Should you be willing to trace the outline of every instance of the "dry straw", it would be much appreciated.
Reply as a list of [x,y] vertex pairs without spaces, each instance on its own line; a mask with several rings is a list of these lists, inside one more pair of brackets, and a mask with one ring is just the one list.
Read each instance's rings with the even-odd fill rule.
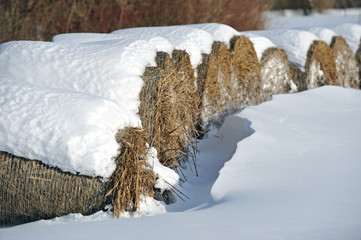
[[72,213],[80,213],[84,215],[88,215],[103,209],[108,202],[105,196],[107,189],[106,183],[102,182],[100,178],[77,175],[62,171],[57,168],[47,166],[39,161],[26,159],[4,152],[0,152],[0,181],[1,185],[0,190],[0,225],[12,225],[24,223],[41,219],[48,219]]
[[231,74],[231,79],[233,88],[232,95],[233,103],[237,109],[244,107],[257,104],[262,101],[261,96],[261,85],[260,87],[261,80],[260,71],[261,67],[256,54],[253,44],[247,37],[243,36],[234,36],[230,41]]
[[[226,45],[222,42],[214,42],[212,46],[212,52],[208,55],[203,55],[202,63],[197,67],[197,88],[200,101],[199,107],[200,113],[200,121],[204,127],[207,123],[217,121],[220,117],[225,115],[231,108],[232,97],[231,73],[229,52]],[[207,131],[204,128],[203,131]]]
[[344,38],[340,36],[336,37],[333,37],[332,41],[330,45],[334,53],[338,77],[335,84],[345,87],[350,87],[359,88],[359,71],[355,57],[353,53],[348,44]]
[[268,48],[262,55],[260,62],[261,64],[261,84],[263,97],[261,98],[265,101],[271,99],[271,95],[278,94],[287,93],[291,91],[292,78],[291,71],[291,67],[288,60],[287,56],[284,50],[276,48]]
[[332,50],[329,45],[323,41],[314,41],[310,47],[307,54],[307,58],[305,66],[306,80],[307,89],[310,89],[330,84],[334,85],[336,83],[337,75],[335,60],[334,54]]
[[116,137],[117,141],[121,146],[120,153],[115,162],[117,166],[108,183],[110,189],[106,194],[111,198],[113,207],[113,214],[119,218],[121,212],[128,211],[132,212],[138,210],[140,201],[142,196],[153,196],[153,188],[156,180],[153,172],[149,170],[151,166],[148,165],[146,161],[148,150],[147,144],[148,138],[146,131],[138,128],[127,128],[118,132]]
[[188,146],[192,145],[193,137],[196,131],[194,127],[196,124],[195,120],[198,115],[198,99],[196,95],[196,91],[193,71],[190,64],[189,55],[184,51],[177,51],[173,53],[173,60],[168,53],[158,52],[156,57],[157,67],[147,67],[143,76],[145,84],[140,94],[141,103],[139,109],[139,113],[143,127],[150,137],[149,140],[150,144],[156,148],[158,152],[158,158],[163,165],[174,168],[178,166],[180,160],[190,155],[187,151]]

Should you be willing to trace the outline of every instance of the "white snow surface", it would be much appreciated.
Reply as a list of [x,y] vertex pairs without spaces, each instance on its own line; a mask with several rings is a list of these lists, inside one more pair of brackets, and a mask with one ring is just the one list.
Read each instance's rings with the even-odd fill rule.
[[259,105],[247,108],[243,111],[227,118],[219,131],[199,143],[198,168],[200,177],[195,177],[190,166],[183,170],[189,180],[178,187],[191,198],[184,202],[179,199],[176,203],[165,207],[168,212],[164,215],[155,201],[143,203],[149,214],[150,209],[159,209],[149,217],[112,219],[109,213],[99,213],[86,217],[76,214],[45,221],[44,220],[15,227],[0,229],[0,239],[88,239],[209,239],[291,239],[313,240],[318,239],[341,239],[356,240],[361,238],[361,155],[359,149],[361,138],[361,94],[359,90],[328,86],[299,93],[275,96],[273,100]]
[[185,50],[190,56],[191,64],[194,69],[201,63],[202,57],[202,53],[210,53],[214,40],[213,36],[204,30],[184,25],[179,26],[152,27],[144,27],[124,29],[115,31],[111,33],[125,38],[135,36],[139,39],[147,39],[156,37],[160,37],[164,38],[170,42],[174,47],[174,49]]
[[320,40],[317,36],[307,31],[290,29],[288,30],[271,30],[249,32],[266,38],[267,38],[274,44],[278,47],[286,51],[289,61],[294,64],[300,68],[300,70],[304,71],[304,67],[306,63],[307,57],[307,53],[310,47],[315,40]]

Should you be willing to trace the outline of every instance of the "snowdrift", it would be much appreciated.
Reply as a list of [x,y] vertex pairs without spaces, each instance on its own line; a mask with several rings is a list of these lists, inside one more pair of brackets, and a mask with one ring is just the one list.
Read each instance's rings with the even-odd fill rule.
[[[158,199],[168,199],[172,184],[177,182],[179,177],[174,170],[181,174],[180,162],[193,159],[192,148],[196,148],[194,139],[203,135],[207,130],[207,125],[220,121],[230,112],[265,101],[275,94],[299,91],[329,84],[359,87],[359,77],[354,73],[355,67],[344,68],[352,57],[347,49],[347,43],[332,41],[331,46],[311,32],[295,30],[281,31],[262,31],[251,33],[240,33],[227,26],[219,24],[201,24],[199,25],[126,29],[107,34],[66,34],[54,36],[53,42],[8,42],[0,45],[0,101],[2,109],[0,124],[1,177],[3,184],[10,187],[1,189],[1,204],[0,225],[8,225],[58,216],[73,212],[89,214],[99,210],[110,204],[116,217],[125,211],[137,211],[144,198],[156,195]],[[63,196],[53,194],[61,185]],[[30,193],[39,196],[39,200],[29,200]],[[11,208],[4,208],[8,201],[12,203]],[[339,58],[348,60],[335,61],[335,53]],[[340,26],[335,33],[341,32],[345,27]],[[354,33],[350,34],[343,38],[354,38]],[[42,205],[41,209],[36,208],[36,204]],[[15,172],[13,166],[19,166]]]

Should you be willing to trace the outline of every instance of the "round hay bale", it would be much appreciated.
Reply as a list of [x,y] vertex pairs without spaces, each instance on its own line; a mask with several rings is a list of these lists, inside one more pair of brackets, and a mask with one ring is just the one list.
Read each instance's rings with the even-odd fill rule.
[[239,109],[246,106],[258,104],[258,103],[262,102],[261,97],[261,80],[260,71],[261,67],[256,54],[253,44],[247,37],[243,36],[234,36],[230,41],[230,48],[231,70],[231,78],[233,89],[232,94],[232,98],[234,102],[235,108]]
[[336,36],[338,37],[333,37],[332,41],[330,45],[334,53],[337,73],[338,77],[335,83],[337,85],[345,87],[350,87],[359,88],[359,71],[355,57],[353,53],[345,39],[340,36]]
[[[359,47],[356,52],[355,54],[355,58],[359,69],[359,79],[361,79],[361,38],[360,41]],[[361,82],[360,80],[359,88],[361,89]]]
[[168,53],[161,52],[157,53],[156,61],[157,67],[146,68],[143,77],[145,84],[140,94],[140,101],[139,114],[142,122],[142,126],[149,135],[149,143],[157,149],[159,161],[165,166],[174,168],[178,166],[180,160],[188,155],[187,149],[191,142],[194,132],[192,129],[195,124],[194,120],[198,111],[198,105],[194,80],[194,75],[191,69],[189,56],[183,51],[173,53],[175,59],[172,59]]
[[122,211],[138,211],[140,196],[154,196],[153,188],[155,183],[155,174],[150,171],[145,159],[149,149],[147,145],[148,137],[146,131],[138,128],[125,128],[117,133],[116,139],[121,146],[120,153],[115,161],[116,169],[107,182],[102,177],[93,177],[65,172],[56,167],[50,167],[39,161],[26,159],[4,152],[0,152],[0,178],[1,182],[0,195],[0,225],[14,225],[42,219],[48,219],[74,213],[80,213],[84,215],[88,215],[104,209],[107,204],[113,204],[113,214],[118,217]]
[[110,203],[105,195],[109,186],[99,177],[93,177],[78,175],[63,171],[55,167],[50,167],[37,160],[31,160],[20,157],[4,152],[0,152],[0,180],[1,184],[0,191],[0,226],[8,226],[25,223],[42,219],[48,219],[65,215],[72,213],[80,213],[84,215],[92,214],[104,208],[106,204]]
[[291,91],[295,91],[295,87],[292,79],[291,72],[291,68],[285,51],[281,49],[275,48],[268,48],[263,53],[260,61],[261,65],[261,85],[263,97],[263,100],[270,100],[273,94],[277,94],[288,93]]
[[307,54],[307,58],[305,66],[306,79],[307,89],[315,88],[320,86],[332,84],[333,85],[336,83],[337,75],[335,60],[334,54],[331,48],[326,42],[322,41],[314,41],[310,47]]
[[215,121],[223,116],[228,112],[230,108],[232,88],[230,80],[230,76],[231,72],[229,55],[227,47],[223,42],[214,42],[212,46],[212,50],[211,54],[203,56],[202,63],[198,66],[197,83],[198,95],[200,99],[199,107],[200,113],[200,120],[202,124],[206,124],[212,121]]

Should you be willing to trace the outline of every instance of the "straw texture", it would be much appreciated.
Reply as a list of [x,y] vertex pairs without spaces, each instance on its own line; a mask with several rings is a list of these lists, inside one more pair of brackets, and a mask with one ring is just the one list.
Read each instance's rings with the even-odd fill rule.
[[0,152],[0,181],[1,185],[0,190],[0,225],[14,225],[42,219],[48,219],[72,213],[80,213],[84,215],[88,215],[103,209],[108,202],[105,196],[107,189],[107,185],[99,178],[77,175],[62,171],[58,168],[50,167],[37,160],[31,160],[23,158],[4,152]]
[[315,41],[310,47],[307,54],[307,58],[305,66],[306,80],[307,89],[311,89],[325,85],[336,85],[337,74],[334,54],[332,50],[329,45],[323,41]]

